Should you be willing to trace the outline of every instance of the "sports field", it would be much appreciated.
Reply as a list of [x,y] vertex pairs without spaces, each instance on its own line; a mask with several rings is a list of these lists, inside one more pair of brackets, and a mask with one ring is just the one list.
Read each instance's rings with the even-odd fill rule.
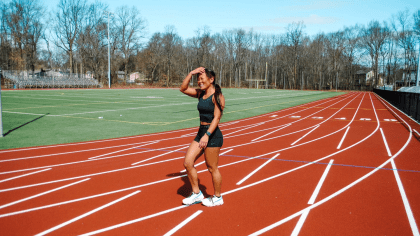
[[[116,89],[110,90],[95,89],[91,90],[12,90],[2,91],[3,116],[3,128],[4,138],[0,139],[0,149],[56,144],[113,138],[175,130],[192,127],[199,125],[198,112],[196,108],[197,100],[184,95],[176,89]],[[344,93],[307,91],[267,90],[245,89],[223,89],[227,105],[221,123],[271,112],[317,100],[335,96]]]
[[[223,177],[222,193],[224,205],[211,208],[205,207],[200,204],[182,205],[182,199],[191,194],[191,187],[183,166],[184,156],[197,131],[197,127],[103,140],[23,148],[0,150],[0,235],[122,235],[286,235],[419,235],[420,209],[420,164],[418,160],[420,147],[420,125],[373,93],[351,92],[332,97],[313,101],[263,114],[241,119],[235,118],[219,125],[225,139],[219,161],[219,169]],[[258,110],[282,105],[283,95],[290,96],[302,94],[288,100],[290,103],[316,95],[298,91],[264,91],[260,95],[258,90],[227,90],[226,95],[237,96],[226,104],[241,103],[224,115],[236,116],[245,111],[252,115]],[[176,117],[178,110],[173,108],[172,113],[148,121],[148,127],[169,126],[186,122],[196,125],[197,120],[183,121],[196,117],[194,99],[186,99],[185,106],[192,100],[191,111],[184,108],[184,116]],[[202,156],[194,163],[198,173],[200,191],[207,197],[213,194],[212,180]],[[104,113],[87,116],[91,113],[66,115],[59,119],[90,121],[115,124],[120,114],[114,116],[114,121],[107,121]],[[151,94],[133,97],[166,98],[166,89],[160,96]],[[252,91],[259,95],[243,104],[242,98],[253,97]],[[265,97],[271,101],[252,103]],[[57,118],[45,116],[28,124],[47,118]],[[124,93],[144,92],[123,90]],[[161,107],[173,102],[163,102]],[[180,93],[174,90],[173,97]]]

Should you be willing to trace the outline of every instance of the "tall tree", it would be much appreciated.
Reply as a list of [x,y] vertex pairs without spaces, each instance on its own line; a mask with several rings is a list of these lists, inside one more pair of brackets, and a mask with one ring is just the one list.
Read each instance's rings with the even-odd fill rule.
[[141,40],[145,35],[146,25],[146,21],[142,18],[140,16],[139,12],[136,7],[123,6],[116,9],[115,15],[116,13],[116,22],[115,20],[117,34],[118,38],[118,47],[121,52],[123,57],[124,70],[126,77],[128,74],[128,67],[130,56],[133,56],[140,48],[141,44]]
[[55,44],[67,53],[68,57],[69,67],[71,73],[75,72],[73,64],[74,54],[76,43],[80,33],[84,27],[83,23],[85,22],[84,20],[87,14],[86,13],[88,9],[86,0],[60,0],[55,13],[52,20],[54,24],[53,31],[56,37]]

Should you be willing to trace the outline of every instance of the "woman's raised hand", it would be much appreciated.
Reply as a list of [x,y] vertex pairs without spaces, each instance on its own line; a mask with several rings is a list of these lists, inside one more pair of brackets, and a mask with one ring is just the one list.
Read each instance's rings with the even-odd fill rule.
[[194,75],[198,74],[205,73],[205,68],[204,67],[200,67],[198,68],[197,68],[190,72],[190,74]]

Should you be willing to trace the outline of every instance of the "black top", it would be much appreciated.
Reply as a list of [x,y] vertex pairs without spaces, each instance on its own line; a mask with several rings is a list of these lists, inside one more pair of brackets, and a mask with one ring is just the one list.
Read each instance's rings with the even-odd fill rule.
[[211,123],[214,118],[214,111],[215,105],[212,100],[212,98],[214,94],[210,95],[207,99],[203,99],[204,93],[203,91],[200,95],[199,100],[197,107],[198,111],[199,111],[200,121],[203,122]]

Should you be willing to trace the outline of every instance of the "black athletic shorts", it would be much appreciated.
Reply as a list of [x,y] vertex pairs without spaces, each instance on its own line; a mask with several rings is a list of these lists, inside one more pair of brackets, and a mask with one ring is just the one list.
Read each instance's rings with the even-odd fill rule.
[[[207,147],[222,147],[223,143],[223,136],[221,130],[217,127],[214,132],[210,135]],[[211,125],[200,125],[197,135],[194,140],[195,141],[199,143],[201,139],[205,134],[210,126]]]

